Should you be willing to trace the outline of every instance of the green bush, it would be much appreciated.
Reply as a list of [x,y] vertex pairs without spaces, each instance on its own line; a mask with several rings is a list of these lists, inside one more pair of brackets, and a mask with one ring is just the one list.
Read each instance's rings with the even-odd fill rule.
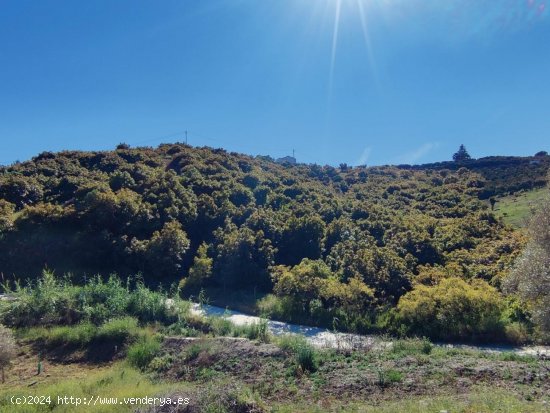
[[392,343],[391,350],[392,353],[402,356],[420,354],[430,354],[433,348],[433,344],[429,340],[425,338],[421,339],[413,338],[415,339],[406,339],[396,340]]
[[413,290],[402,297],[398,303],[396,321],[404,326],[406,333],[429,337],[433,339],[475,341],[483,341],[500,339],[504,336],[501,318],[503,304],[501,296],[493,287],[481,280],[475,280],[469,283],[460,278],[445,278],[434,286],[417,285]]
[[185,353],[185,359],[186,361],[190,361],[196,359],[203,349],[202,345],[198,343],[194,343],[188,347]]
[[210,317],[209,320],[210,326],[214,335],[217,336],[227,336],[231,334],[234,329],[234,325],[231,321],[224,317]]
[[161,348],[161,344],[156,338],[147,336],[142,338],[133,344],[128,348],[127,355],[127,359],[130,364],[142,370],[145,370],[153,359],[158,356]]
[[62,324],[71,325],[86,321],[96,325],[100,325],[112,318],[119,318],[127,316],[135,317],[141,322],[160,322],[166,325],[174,323],[187,315],[190,308],[189,304],[176,297],[168,301],[168,295],[162,292],[153,291],[144,286],[142,282],[137,282],[134,288],[130,288],[130,281],[125,286],[117,276],[112,275],[105,281],[99,276],[88,279],[84,285],[75,285],[67,278],[59,278],[49,271],[44,271],[42,277],[36,281],[25,286],[17,285],[14,290],[9,290],[6,285],[7,292],[15,297],[14,302],[2,303],[0,307],[0,322],[13,327],[22,327],[42,325],[46,326]]
[[377,384],[381,387],[384,387],[388,385],[388,384],[401,382],[403,379],[403,374],[400,372],[396,370],[391,369],[386,371],[380,369],[376,372],[378,372],[378,380]]
[[316,352],[312,345],[300,345],[296,350],[296,355],[295,353],[297,365],[304,371],[315,372],[317,369],[317,361]]
[[297,367],[304,371],[315,372],[318,367],[317,354],[315,349],[307,340],[304,336],[293,334],[286,334],[276,338],[276,344],[283,350],[294,354]]
[[174,323],[177,319],[174,305],[171,307],[167,305],[166,300],[168,297],[164,294],[160,292],[152,291],[139,282],[134,290],[130,293],[126,311],[127,313],[136,317],[142,322],[151,322],[158,321],[167,324]]
[[84,322],[73,326],[63,326],[55,327],[49,330],[46,330],[45,341],[46,345],[50,347],[54,347],[68,345],[68,346],[82,348],[88,346],[95,337],[98,330],[96,326],[88,322]]
[[298,348],[308,345],[307,339],[302,335],[294,334],[285,334],[276,338],[275,342],[282,350],[294,353],[296,352]]
[[121,318],[116,318],[108,321],[99,327],[96,337],[96,340],[105,342],[116,343],[123,343],[132,338],[136,338],[139,334],[138,321],[136,318],[130,317],[123,317]]

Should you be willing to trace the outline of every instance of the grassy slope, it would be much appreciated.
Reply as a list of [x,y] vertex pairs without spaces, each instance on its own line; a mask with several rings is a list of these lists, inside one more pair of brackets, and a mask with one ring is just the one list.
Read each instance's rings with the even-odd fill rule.
[[504,197],[499,197],[495,206],[495,215],[498,217],[502,217],[506,223],[517,228],[522,228],[526,227],[534,211],[543,199],[547,199],[549,195],[549,191],[547,187],[534,190],[528,191],[518,193]]

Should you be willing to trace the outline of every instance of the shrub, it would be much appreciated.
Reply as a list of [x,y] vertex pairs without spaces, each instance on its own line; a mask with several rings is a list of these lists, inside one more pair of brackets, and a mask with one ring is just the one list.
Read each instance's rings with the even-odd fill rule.
[[234,325],[231,321],[224,317],[211,317],[209,320],[210,326],[214,335],[219,336],[226,336],[231,334],[234,329]]
[[296,353],[296,361],[299,367],[304,371],[314,372],[317,370],[317,366],[316,353],[314,348],[310,345],[302,345],[297,348]]
[[79,320],[79,315],[75,298],[74,290],[67,280],[58,278],[50,271],[44,270],[41,278],[37,280],[35,284],[24,287],[17,285],[15,291],[6,291],[11,294],[17,299],[8,305],[2,306],[2,311],[0,315],[0,321],[6,325],[16,327],[37,325],[41,324],[45,325],[50,324],[71,324]]
[[318,366],[316,352],[314,348],[307,340],[304,336],[293,334],[286,334],[277,338],[276,343],[283,350],[294,353],[297,366],[303,371],[315,372]]
[[176,321],[176,316],[170,307],[166,302],[167,298],[165,294],[148,289],[143,283],[138,282],[135,289],[130,293],[129,298],[127,313],[136,317],[142,322],[146,322],[159,321],[165,323],[171,323]]
[[499,338],[503,335],[501,320],[502,303],[501,298],[497,291],[484,281],[478,280],[469,283],[459,278],[448,278],[433,286],[417,285],[415,289],[403,296],[397,306],[397,322],[404,324],[406,332],[429,337],[433,339],[478,341]]
[[527,343],[530,339],[530,335],[528,326],[524,323],[518,322],[514,322],[509,324],[505,326],[505,332],[506,338],[510,343],[519,345]]
[[397,340],[392,343],[391,350],[392,353],[401,355],[406,356],[406,355],[425,354],[427,355],[430,354],[433,348],[433,344],[426,338],[420,339],[414,338],[416,339],[407,339]]
[[88,322],[86,322],[72,326],[59,326],[46,331],[44,339],[45,343],[48,347],[66,346],[82,348],[88,345],[93,340],[97,333],[97,327]]
[[269,342],[269,338],[268,323],[266,319],[262,319],[257,323],[253,323],[248,325],[247,334],[247,338],[253,340],[259,340],[263,342]]
[[293,334],[285,334],[278,337],[277,338],[275,343],[279,346],[282,350],[295,353],[299,347],[306,346],[308,345],[307,339],[303,335]]
[[200,345],[202,344],[194,343],[187,348],[186,353],[185,359],[186,361],[190,361],[196,359],[203,349],[203,346]]
[[138,323],[137,319],[132,317],[123,317],[121,318],[116,318],[108,321],[99,327],[96,337],[96,340],[104,342],[115,343],[123,343],[131,338],[135,338],[139,335]]
[[0,308],[0,321],[7,325],[17,327],[42,325],[46,326],[60,324],[72,325],[84,321],[88,321],[96,325],[100,325],[111,318],[118,318],[126,316],[133,316],[142,322],[161,322],[165,324],[171,324],[186,316],[189,311],[189,304],[177,298],[169,300],[165,293],[150,290],[141,282],[137,282],[135,288],[131,289],[129,284],[123,285],[120,279],[114,275],[110,276],[106,282],[99,276],[88,279],[84,285],[75,285],[67,278],[59,278],[49,271],[44,271],[42,277],[35,282],[26,286],[17,285],[13,291],[4,286],[9,294],[14,296],[15,300],[7,304],[3,303]]
[[378,380],[377,384],[381,387],[384,387],[388,385],[388,384],[395,383],[399,382],[403,380],[403,374],[400,372],[396,370],[389,370],[385,371],[381,369],[377,370],[378,376]]
[[136,342],[129,347],[127,353],[127,358],[130,364],[142,370],[146,369],[151,361],[159,354],[161,346],[159,341],[155,338],[146,336]]

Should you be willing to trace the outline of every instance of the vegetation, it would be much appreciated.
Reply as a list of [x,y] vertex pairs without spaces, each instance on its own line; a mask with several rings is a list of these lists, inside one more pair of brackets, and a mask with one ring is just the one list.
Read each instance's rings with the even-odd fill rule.
[[502,339],[498,336],[502,332],[501,323],[502,304],[497,291],[483,280],[475,280],[469,283],[459,278],[446,278],[434,286],[419,285],[401,299],[397,308],[397,318],[404,324],[405,328],[415,333],[438,339],[462,341],[466,340],[485,341]]
[[129,347],[127,355],[128,360],[130,364],[142,370],[146,369],[154,358],[155,358],[160,351],[161,346],[158,339],[146,336],[140,340]]
[[[133,284],[129,278],[125,285],[117,276],[112,275],[105,281],[98,277],[90,278],[84,285],[76,285],[68,278],[58,278],[50,271],[45,270],[41,277],[25,286],[18,285],[12,290],[6,287],[8,292],[12,295],[13,301],[2,303],[0,300],[0,321],[8,326],[23,327],[38,325],[72,325],[84,322],[100,325],[114,318],[129,316],[137,318],[141,322],[159,321],[168,324],[177,321],[180,313],[185,311],[188,304],[174,297],[172,305],[167,305],[166,301],[169,297],[166,293],[149,290],[139,279]],[[127,318],[120,321],[128,323]],[[115,324],[112,329],[116,330]]]
[[[196,296],[203,289],[221,291],[223,295],[245,290],[264,300],[259,304],[271,317],[351,331],[386,331],[451,339],[462,338],[469,333],[468,320],[442,337],[439,330],[423,326],[404,314],[407,305],[424,290],[437,292],[443,279],[462,280],[470,286],[491,285],[491,313],[471,316],[502,320],[470,337],[502,337],[514,322],[517,331],[530,329],[525,320],[509,318],[511,301],[502,294],[501,283],[526,243],[526,236],[498,220],[483,199],[544,185],[550,160],[546,154],[531,158],[481,158],[421,166],[375,167],[280,165],[265,157],[255,158],[210,148],[193,148],[184,144],[161,145],[157,148],[132,148],[121,143],[115,151],[42,153],[30,161],[0,168],[0,266],[5,290],[20,298],[2,317],[8,326],[92,323],[99,326],[112,317],[134,316],[141,324],[157,319],[167,326],[178,322],[178,310],[164,304],[169,297],[180,307],[175,287],[168,293],[148,291],[145,286],[178,285],[183,297]],[[68,273],[71,282],[51,276],[39,276],[44,267],[61,274]],[[460,313],[460,304],[451,300],[449,313]],[[192,335],[195,327],[180,326],[180,330]],[[32,281],[15,283],[22,275]]]
[[9,367],[15,357],[15,347],[16,347],[12,332],[8,329],[1,325],[0,326],[0,367],[2,379],[2,383],[6,382],[5,381],[5,369]]
[[492,198],[495,202],[495,214],[498,218],[502,218],[505,223],[517,228],[524,228],[528,227],[531,220],[537,210],[542,206],[543,202],[547,200],[550,194],[548,188],[542,188],[533,190],[520,192],[510,195],[496,198]]
[[467,151],[464,145],[461,144],[458,151],[453,155],[453,159],[455,162],[459,162],[471,160],[471,157]]
[[[24,411],[73,411],[75,406],[58,402],[57,396],[116,398],[141,397],[189,398],[188,410],[197,412],[342,411],[422,411],[422,405],[467,411],[469,405],[477,411],[542,412],[550,391],[546,361],[535,357],[504,353],[495,354],[468,349],[437,347],[426,339],[397,339],[390,345],[373,344],[360,350],[315,348],[301,335],[268,336],[265,322],[242,327],[231,324],[225,317],[207,318],[191,313],[189,306],[176,300],[167,302],[171,317],[160,311],[138,321],[136,307],[121,306],[124,310],[119,317],[106,319],[96,325],[88,318],[80,318],[76,324],[66,324],[70,318],[59,317],[55,305],[51,313],[43,313],[34,327],[20,327],[15,330],[18,348],[14,368],[0,393],[0,411],[13,409],[8,396],[50,396],[53,403],[25,406]],[[67,303],[75,290],[83,294],[90,285],[98,286],[98,279],[90,279],[85,285],[74,285],[68,279],[58,280],[50,273],[45,273],[35,284],[51,286],[47,293],[36,298],[33,284],[18,291],[18,300],[2,302],[0,317],[17,314],[12,309],[32,296],[37,307],[43,309],[46,301],[62,297]],[[125,403],[100,405],[92,411],[116,411],[163,412],[163,408]],[[102,296],[110,302],[119,295],[119,282],[113,277],[102,284]],[[36,359],[45,364],[46,372],[36,374]],[[140,285],[140,297],[157,294]],[[460,383],[462,396],[456,399],[456,383]],[[131,296],[138,289],[133,285],[126,293]],[[196,338],[169,332],[183,331],[188,336],[193,332]],[[237,332],[246,338],[233,339]],[[411,393],[420,398],[402,397]],[[483,386],[491,386],[490,392]]]
[[517,292],[522,299],[531,307],[533,319],[539,327],[542,334],[549,336],[550,332],[550,202],[546,201],[533,219],[530,226],[530,241],[515,266],[510,276],[506,281],[506,286],[509,290]]

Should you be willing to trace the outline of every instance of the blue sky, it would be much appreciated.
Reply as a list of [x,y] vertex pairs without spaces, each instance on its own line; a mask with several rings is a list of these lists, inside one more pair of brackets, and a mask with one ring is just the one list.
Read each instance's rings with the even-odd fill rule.
[[182,141],[187,129],[189,144],[213,146],[244,153],[283,156],[295,151],[299,161],[323,164],[355,164],[422,163],[448,159],[462,142],[474,157],[493,155],[530,155],[550,148],[550,5],[542,0],[243,0],[118,1],[3,0],[0,5],[0,164],[27,159],[42,151],[67,149],[106,150],[123,141],[136,146],[155,146],[162,142]]

